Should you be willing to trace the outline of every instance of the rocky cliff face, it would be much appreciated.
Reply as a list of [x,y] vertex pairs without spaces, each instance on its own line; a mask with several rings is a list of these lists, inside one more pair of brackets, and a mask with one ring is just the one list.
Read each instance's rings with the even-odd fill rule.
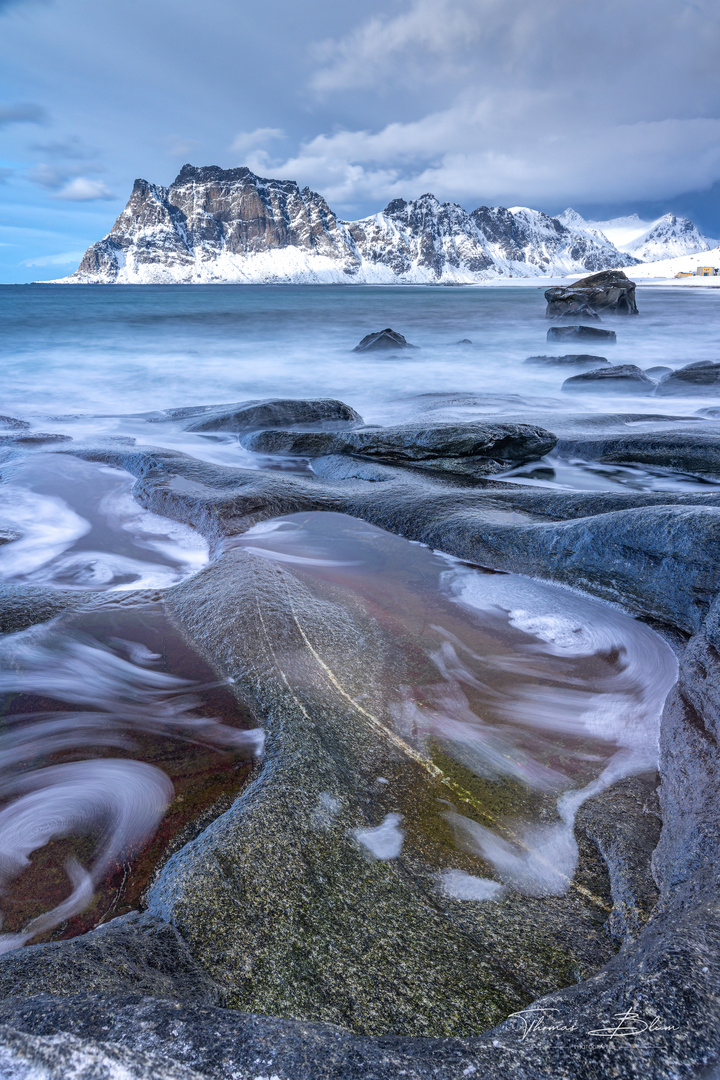
[[441,203],[430,193],[410,202],[394,200],[380,213],[351,223],[338,219],[321,195],[290,181],[259,178],[247,168],[225,169],[185,165],[169,189],[137,179],[127,205],[106,237],[89,248],[71,281],[94,283],[186,283],[199,282],[394,283],[468,283],[504,276],[527,277],[574,274],[615,268],[635,261],[570,210],[560,219],[526,208],[481,207],[470,213],[454,203]]

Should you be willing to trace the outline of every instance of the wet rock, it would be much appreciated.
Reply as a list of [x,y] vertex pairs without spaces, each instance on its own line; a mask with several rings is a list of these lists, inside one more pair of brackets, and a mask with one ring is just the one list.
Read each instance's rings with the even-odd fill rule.
[[411,465],[424,469],[469,472],[476,474],[486,474],[504,470],[512,465],[542,457],[554,447],[557,438],[551,433],[535,425],[491,423],[441,423],[424,425],[408,424],[385,428],[368,428],[339,433],[269,430],[251,434],[241,440],[243,445],[252,452],[314,457],[342,454],[351,454],[397,465]]
[[526,359],[524,363],[544,366],[566,366],[598,368],[602,365],[611,363],[605,357],[588,354],[568,354],[560,356],[542,355],[532,356]]
[[644,369],[647,375],[657,381],[665,375],[672,372],[672,368],[662,365],[659,365]]
[[372,333],[365,336],[353,350],[358,352],[396,350],[400,349],[417,348],[417,346],[411,345],[402,334],[396,332],[389,328],[387,328],[381,331]]
[[703,394],[707,393],[716,394],[720,392],[720,362],[700,361],[685,366],[666,375],[658,384],[656,393],[660,396]]
[[472,341],[471,340],[467,338],[462,338],[464,339],[460,339],[457,343],[459,345],[471,345]]
[[268,426],[289,427],[299,424],[330,424],[334,426],[360,424],[363,418],[353,409],[337,399],[272,399],[256,402],[242,403],[236,406],[222,406],[201,415],[186,426],[185,430],[193,432],[206,432],[217,431],[240,432],[257,430]]
[[565,391],[597,390],[648,394],[654,392],[656,384],[637,365],[625,364],[596,369],[573,376],[564,381],[561,388]]
[[[329,850],[309,840],[314,796],[329,778],[356,792],[342,807],[339,825],[359,826],[376,807],[357,795],[376,750],[356,720],[357,687],[367,714],[373,715],[373,687],[353,656],[384,656],[382,635],[318,597],[288,597],[283,572],[235,551],[172,593],[173,615],[223,671],[243,678],[242,689],[265,703],[279,755],[233,808],[167,864],[157,897],[199,961],[214,973],[236,964],[242,988],[270,1007],[279,997],[294,1010],[287,1019],[228,1011],[217,1006],[134,995],[13,996],[0,1001],[0,1018],[12,1032],[1,1041],[27,1055],[50,1044],[57,1056],[77,1040],[82,1050],[101,1044],[130,1054],[129,1076],[151,1077],[144,1054],[155,1054],[166,1070],[189,1068],[209,1080],[276,1075],[282,1080],[392,1080],[401,1073],[418,1080],[457,1080],[458,1076],[527,1080],[653,1076],[657,1080],[706,1074],[720,1054],[716,1007],[720,996],[720,950],[717,943],[718,819],[720,815],[720,634],[715,599],[720,589],[720,497],[713,494],[539,491],[488,481],[490,488],[461,488],[407,471],[382,484],[323,484],[316,478],[287,477],[210,465],[167,450],[116,448],[82,452],[134,470],[143,503],[218,536],[290,509],[340,509],[477,563],[537,575],[587,590],[693,635],[681,659],[681,679],[666,706],[660,740],[662,834],[652,865],[659,898],[650,921],[638,931],[628,916],[644,910],[649,833],[635,849],[635,829],[625,830],[622,813],[654,815],[641,791],[610,793],[583,823],[583,834],[604,853],[624,946],[600,973],[533,1002],[536,1008],[553,1010],[553,1027],[523,1039],[523,1018],[509,1017],[491,1031],[462,1038],[367,1037],[331,1025],[307,1021],[307,995],[320,975],[326,995],[313,1007],[348,1016],[356,999],[362,1024],[374,1006],[387,1026],[438,997],[440,1023],[455,1022],[434,952],[458,934],[450,994],[472,992],[471,1023],[491,974],[484,965],[496,931],[488,923],[470,946],[447,912],[436,924],[437,906],[412,860],[396,871],[402,903],[394,907],[383,890],[393,865],[369,863],[379,874],[355,877],[356,864],[342,842]],[[644,1037],[608,1039],[594,1034],[630,1010],[649,1026]],[[507,987],[527,957],[504,951],[505,970],[490,988]],[[548,933],[538,922],[538,932],[522,946],[527,955],[544,951]],[[491,514],[512,509],[528,516],[502,525]],[[217,900],[193,905],[193,881]],[[280,925],[275,928],[267,897],[281,898]],[[56,1056],[45,1073],[63,1075],[66,1060]],[[300,689],[291,695],[277,670],[290,673]],[[311,654],[309,642],[337,679],[335,684]],[[294,839],[274,855],[273,836]],[[332,906],[336,881],[341,887],[340,907]],[[338,948],[328,950],[328,927]],[[292,951],[304,933],[304,952]],[[253,933],[258,947],[243,947]]]
[[0,956],[0,999],[41,994],[68,996],[78,993],[123,994],[216,1004],[221,1000],[219,990],[191,957],[187,947],[175,928],[162,920],[146,913],[130,912],[74,939],[29,946]]
[[[261,772],[230,810],[167,862],[146,898],[149,912],[176,925],[197,960],[224,991],[231,1006],[266,1014],[331,1021],[361,1032],[467,1032],[502,1018],[507,1007],[526,997],[518,977],[504,973],[493,950],[479,944],[427,900],[433,881],[408,837],[400,858],[372,860],[353,838],[358,829],[377,825],[390,812],[404,809],[397,783],[378,789],[375,779],[401,769],[403,787],[421,804],[439,794],[419,755],[405,754],[383,719],[380,667],[367,664],[369,655],[386,655],[391,647],[381,628],[314,588],[312,593],[281,568],[237,548],[193,579],[192,587],[168,596],[173,617],[208,656],[228,658],[223,666],[243,696],[250,695],[268,722],[265,760]],[[351,704],[360,692],[364,695],[361,709]]]
[[0,434],[0,446],[9,445],[31,446],[37,444],[68,442],[72,441],[71,437],[67,435],[50,433],[34,432],[23,432],[22,433],[6,434]]
[[653,773],[646,776],[637,776],[624,779],[584,805],[579,811],[575,826],[576,832],[584,832],[597,846],[610,874],[613,908],[608,922],[612,934],[621,939],[638,932],[647,921],[657,903],[658,893],[651,871],[652,857],[659,841],[662,822],[657,792],[659,776]]
[[620,270],[607,270],[581,279],[569,286],[553,287],[544,292],[547,303],[546,315],[551,318],[564,317],[598,317],[599,312],[626,315],[637,315],[638,311],[635,298],[636,285]]
[[16,633],[32,625],[47,621],[69,608],[78,607],[92,599],[95,594],[85,594],[75,591],[14,584],[0,583],[0,634]]
[[651,466],[710,479],[720,478],[720,436],[701,432],[694,433],[636,433],[628,435],[619,435],[560,438],[557,448],[559,455],[606,463],[633,465],[638,464]]
[[617,336],[615,332],[596,327],[581,325],[572,325],[568,326],[558,326],[549,328],[547,332],[547,341],[601,340],[607,344],[616,342]]
[[125,1080],[201,1080],[202,1074],[169,1059],[165,1053],[161,1055],[124,1044],[108,1042],[100,1032],[98,1039],[80,1038],[67,1032],[44,1037],[3,1025],[0,1029],[0,1072],[9,1080],[54,1080],[61,1077],[76,1080],[107,1080],[121,1077]]
[[16,418],[5,416],[0,416],[0,428],[15,430],[28,429],[30,426],[28,422]]

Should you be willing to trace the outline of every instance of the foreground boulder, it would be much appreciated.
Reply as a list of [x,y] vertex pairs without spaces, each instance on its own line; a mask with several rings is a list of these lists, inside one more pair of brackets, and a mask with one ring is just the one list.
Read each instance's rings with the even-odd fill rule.
[[578,374],[567,379],[562,385],[562,389],[567,391],[593,389],[617,391],[648,394],[654,392],[656,385],[638,366],[629,364],[610,366]]
[[599,318],[599,312],[626,315],[637,315],[638,311],[635,298],[636,285],[620,270],[608,270],[583,278],[569,286],[553,287],[545,291],[547,306],[546,314],[548,318],[569,317],[582,317]]
[[403,349],[414,349],[418,347],[409,343],[403,335],[388,328],[381,331],[372,333],[365,336],[353,350],[358,352],[392,350]]
[[[320,424],[329,422],[335,425],[362,423],[362,417],[352,408],[339,400],[319,398],[315,399],[271,399],[241,403],[237,405],[211,407],[194,416],[184,430],[194,432],[220,431],[239,432],[254,430],[270,426],[290,426],[298,424]],[[183,419],[182,410],[177,410],[169,419]]]
[[696,393],[720,393],[720,362],[700,361],[688,365],[665,376],[658,385],[657,394],[662,396],[685,395]]
[[537,425],[508,423],[442,423],[424,425],[408,424],[385,428],[368,428],[334,433],[272,430],[258,431],[240,440],[245,448],[257,453],[315,457],[340,454],[349,454],[397,465],[411,465],[425,469],[486,474],[500,471],[521,463],[539,458],[552,450],[557,440],[555,435]]
[[596,327],[580,325],[550,327],[547,332],[547,341],[587,340],[591,339],[602,340],[606,343],[614,343],[618,339],[615,332]]
[[611,363],[605,357],[588,354],[567,354],[562,356],[542,355],[532,356],[527,358],[524,363],[542,366],[558,366],[591,367],[596,368],[602,365]]

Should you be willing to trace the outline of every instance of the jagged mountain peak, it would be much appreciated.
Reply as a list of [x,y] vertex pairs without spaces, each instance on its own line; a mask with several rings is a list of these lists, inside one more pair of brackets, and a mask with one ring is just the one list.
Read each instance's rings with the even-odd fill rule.
[[[294,181],[260,177],[246,166],[229,169],[185,164],[168,188],[137,179],[128,202],[108,234],[87,251],[76,274],[67,280],[94,282],[180,282],[243,281],[408,283],[473,282],[510,275],[518,277],[565,276],[618,268],[638,261],[591,224],[569,209],[557,218],[529,207],[478,207],[470,213],[457,203],[440,201],[432,192],[412,200],[392,199],[384,210],[361,220],[345,221],[337,217],[320,194]],[[651,224],[653,233],[643,240],[663,253],[669,243],[703,243],[691,222],[668,215]]]
[[583,229],[588,227],[588,222],[576,211],[572,208],[569,207],[555,218],[565,227],[572,228],[578,228]]

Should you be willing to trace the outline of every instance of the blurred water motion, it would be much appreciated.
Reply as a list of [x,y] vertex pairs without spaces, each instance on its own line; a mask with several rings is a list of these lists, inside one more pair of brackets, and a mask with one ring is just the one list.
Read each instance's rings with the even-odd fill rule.
[[20,534],[18,539],[0,546],[0,579],[67,588],[121,590],[169,587],[200,569],[208,560],[208,546],[201,536],[188,527],[145,511],[132,497],[134,478],[123,470],[82,460],[69,454],[36,453],[3,466],[0,488],[0,519]]
[[[480,857],[501,882],[529,895],[557,895],[567,890],[578,856],[572,828],[581,803],[623,777],[656,769],[659,720],[666,695],[677,678],[677,664],[671,649],[654,630],[610,606],[572,591],[516,575],[485,572],[345,515],[322,512],[292,515],[257,525],[232,543],[281,564],[309,585],[330,584],[335,601],[343,593],[383,627],[394,651],[383,706],[400,737],[429,759],[445,755],[498,790],[509,783],[524,790],[522,815],[499,820],[492,829],[455,811],[441,811],[454,830],[458,846]],[[493,897],[496,892],[483,886],[482,895]]]
[[[79,916],[94,903],[99,886],[112,893],[108,878],[136,857],[155,834],[175,795],[173,778],[187,798],[191,814],[225,790],[236,791],[240,777],[232,763],[260,755],[263,745],[262,729],[243,729],[207,713],[209,704],[219,703],[236,725],[239,718],[236,704],[218,683],[179,676],[161,668],[175,652],[175,666],[188,656],[155,612],[134,613],[135,631],[152,641],[162,640],[163,652],[155,652],[144,640],[132,640],[112,634],[134,619],[111,608],[85,620],[87,630],[58,620],[0,640],[0,692],[6,701],[0,743],[0,798],[6,803],[0,812],[0,892],[5,894],[0,907],[14,913],[12,930],[0,936],[0,952],[11,950]],[[19,917],[52,899],[58,901],[18,926]],[[64,885],[48,855],[53,847],[64,866]],[[42,848],[45,861],[43,875],[32,859]],[[175,831],[187,816],[180,811]],[[119,751],[129,757],[104,756]]]

